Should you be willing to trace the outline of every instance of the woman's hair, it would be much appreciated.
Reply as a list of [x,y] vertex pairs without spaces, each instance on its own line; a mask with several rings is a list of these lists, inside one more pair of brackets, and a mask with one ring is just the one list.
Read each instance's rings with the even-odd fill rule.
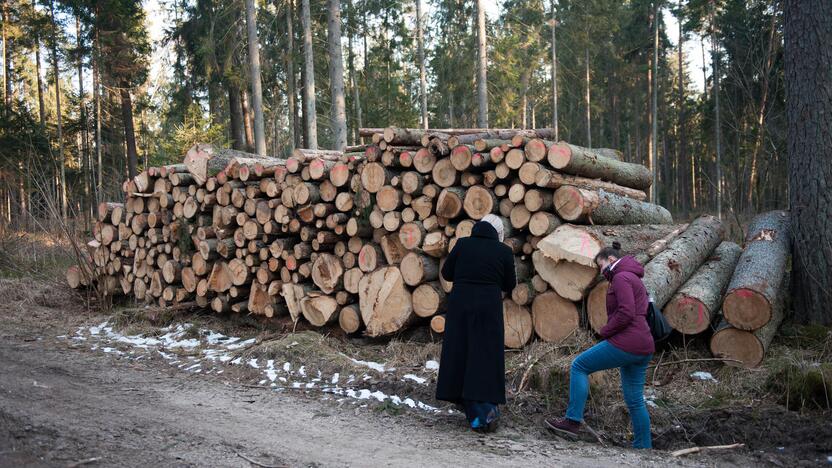
[[598,259],[609,258],[607,257],[621,258],[621,245],[618,241],[614,241],[611,247],[606,247],[600,250],[594,259],[597,262]]

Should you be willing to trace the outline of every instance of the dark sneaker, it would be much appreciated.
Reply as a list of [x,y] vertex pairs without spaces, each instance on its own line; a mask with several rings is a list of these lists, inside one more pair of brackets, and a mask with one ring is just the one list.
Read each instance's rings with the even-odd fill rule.
[[574,439],[578,438],[581,427],[581,423],[564,417],[565,418],[550,418],[545,420],[545,425],[551,430],[559,435]]
[[481,433],[492,433],[497,430],[500,413],[497,408],[493,408],[488,414],[483,422],[480,417],[476,417],[470,427],[475,431]]

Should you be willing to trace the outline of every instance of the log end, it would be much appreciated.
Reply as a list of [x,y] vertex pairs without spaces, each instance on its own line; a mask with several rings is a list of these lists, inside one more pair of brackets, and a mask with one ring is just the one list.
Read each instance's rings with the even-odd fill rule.
[[572,151],[568,144],[563,142],[559,142],[552,145],[548,150],[547,158],[551,166],[556,169],[561,169],[565,167],[570,163],[572,156]]
[[753,333],[731,327],[726,327],[716,332],[712,337],[710,343],[711,351],[715,357],[735,360],[741,362],[725,361],[727,365],[750,368],[756,367],[762,362],[765,351],[763,345]]
[[563,186],[556,191],[554,197],[554,205],[557,212],[563,220],[574,221],[581,219],[588,208],[585,199],[578,188],[571,186]]
[[687,335],[692,335],[700,333],[706,330],[711,323],[712,313],[702,301],[694,297],[688,296],[683,294],[679,294],[672,299],[665,307],[663,312],[667,320],[673,329]]
[[754,290],[747,288],[739,288],[731,291],[726,295],[722,308],[725,320],[735,327],[742,330],[755,330],[761,328],[771,320],[772,312],[771,305],[768,299],[762,294]]

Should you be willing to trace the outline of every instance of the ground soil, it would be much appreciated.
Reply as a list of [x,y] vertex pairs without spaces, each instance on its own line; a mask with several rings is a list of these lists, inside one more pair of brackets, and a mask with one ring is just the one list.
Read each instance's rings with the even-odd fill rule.
[[159,359],[131,360],[93,350],[88,346],[57,337],[72,333],[79,325],[100,323],[107,316],[85,310],[78,295],[57,284],[23,280],[0,280],[0,466],[170,466],[253,466],[251,459],[264,466],[515,466],[532,465],[555,466],[663,466],[675,463],[682,466],[773,464],[793,467],[801,457],[753,447],[767,431],[796,431],[811,441],[810,456],[803,463],[822,461],[817,456],[830,441],[829,423],[808,420],[795,429],[795,419],[771,417],[743,408],[690,416],[680,428],[702,426],[701,434],[686,434],[688,439],[705,443],[724,443],[725,437],[707,435],[717,430],[737,430],[731,437],[748,437],[753,449],[673,458],[665,450],[639,451],[557,439],[541,428],[542,413],[514,414],[496,435],[477,435],[465,429],[461,414],[436,414],[418,410],[386,411],[384,405],[357,405],[322,399],[320,393],[282,392],[252,386],[244,376],[230,372],[220,375],[198,375],[184,372]]

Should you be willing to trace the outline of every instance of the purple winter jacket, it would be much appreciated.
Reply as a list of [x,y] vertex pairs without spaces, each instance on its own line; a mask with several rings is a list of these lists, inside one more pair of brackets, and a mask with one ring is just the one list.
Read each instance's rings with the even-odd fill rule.
[[599,334],[620,350],[637,355],[648,355],[655,352],[655,345],[646,319],[649,300],[647,291],[641,279],[644,275],[644,268],[633,256],[625,256],[615,263],[611,269],[606,270],[603,274],[610,284],[606,299],[608,323],[600,330]]

